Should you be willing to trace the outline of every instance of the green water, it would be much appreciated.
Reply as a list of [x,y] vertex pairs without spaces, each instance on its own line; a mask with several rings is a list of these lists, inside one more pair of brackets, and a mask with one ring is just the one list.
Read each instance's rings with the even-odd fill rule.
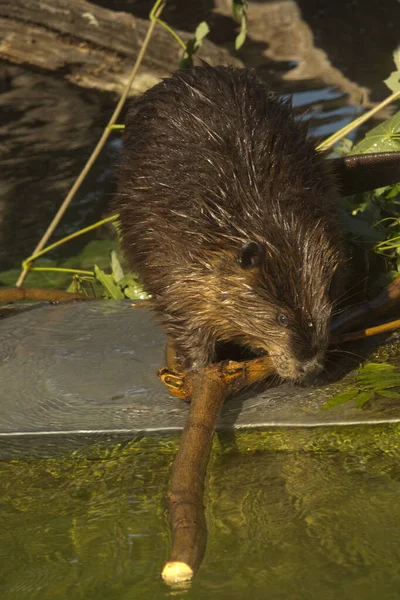
[[206,499],[209,535],[206,557],[189,591],[169,590],[160,580],[159,571],[167,556],[169,538],[164,506],[164,496],[178,438],[142,438],[124,446],[98,446],[63,458],[5,461],[0,463],[0,598],[7,600],[43,599],[160,599],[165,598],[210,599],[331,600],[335,599],[387,600],[400,598],[400,427],[396,426],[276,431],[221,435],[215,439]]

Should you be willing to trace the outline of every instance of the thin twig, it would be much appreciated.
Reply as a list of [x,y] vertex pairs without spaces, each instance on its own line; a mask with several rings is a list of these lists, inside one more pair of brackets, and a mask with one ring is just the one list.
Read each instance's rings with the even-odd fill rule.
[[389,322],[374,327],[368,328],[362,330],[340,335],[335,337],[331,338],[331,344],[339,344],[347,342],[354,341],[381,334],[400,329],[400,320],[397,320]]
[[334,144],[347,135],[352,131],[368,120],[383,108],[400,98],[400,91],[397,91],[384,100],[376,106],[335,133],[318,145],[317,150],[324,151],[334,146]]
[[[118,215],[113,215],[97,222],[67,236],[50,245],[27,258],[22,264],[23,268],[30,269],[30,264],[35,260],[46,253],[63,244],[75,238],[85,234],[107,223],[117,220]],[[35,270],[39,270],[37,267]],[[49,268],[48,270],[53,270]]]

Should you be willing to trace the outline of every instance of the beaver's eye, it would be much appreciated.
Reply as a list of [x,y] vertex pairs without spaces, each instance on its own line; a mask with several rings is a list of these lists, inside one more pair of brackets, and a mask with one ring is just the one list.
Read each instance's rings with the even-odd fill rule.
[[280,313],[277,318],[279,325],[281,325],[283,327],[287,327],[288,325],[288,318],[285,314],[281,313]]
[[309,328],[313,328],[314,326],[313,322],[311,321],[310,320],[307,324]]
[[257,243],[252,241],[243,245],[241,249],[239,254],[238,261],[242,268],[245,269],[252,268],[260,266],[263,260],[263,255],[264,255],[262,247]]

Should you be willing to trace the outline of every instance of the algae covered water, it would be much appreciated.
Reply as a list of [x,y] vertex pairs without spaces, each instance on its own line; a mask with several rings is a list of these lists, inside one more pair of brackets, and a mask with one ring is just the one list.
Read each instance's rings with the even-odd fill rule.
[[183,597],[189,599],[274,599],[308,600],[398,598],[400,586],[400,425],[316,429],[289,429],[218,434],[214,442],[207,492],[208,549],[204,561],[189,590],[170,590],[161,582],[159,571],[167,557],[169,538],[164,499],[173,458],[179,437],[138,438],[128,443],[98,444],[65,456],[0,462],[1,533],[0,538],[0,595],[2,599],[114,599]]

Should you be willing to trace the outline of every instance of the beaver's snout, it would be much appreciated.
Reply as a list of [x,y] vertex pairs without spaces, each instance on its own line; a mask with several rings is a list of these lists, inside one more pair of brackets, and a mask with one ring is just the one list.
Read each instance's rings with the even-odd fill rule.
[[299,367],[299,372],[298,379],[305,383],[309,384],[322,372],[323,368],[323,363],[319,358],[315,358],[304,363]]
[[287,379],[301,383],[309,384],[313,382],[316,377],[321,373],[324,367],[323,360],[320,356],[314,358],[306,361],[300,362],[288,360],[283,360],[277,357],[270,357],[273,359],[277,372],[282,378]]

